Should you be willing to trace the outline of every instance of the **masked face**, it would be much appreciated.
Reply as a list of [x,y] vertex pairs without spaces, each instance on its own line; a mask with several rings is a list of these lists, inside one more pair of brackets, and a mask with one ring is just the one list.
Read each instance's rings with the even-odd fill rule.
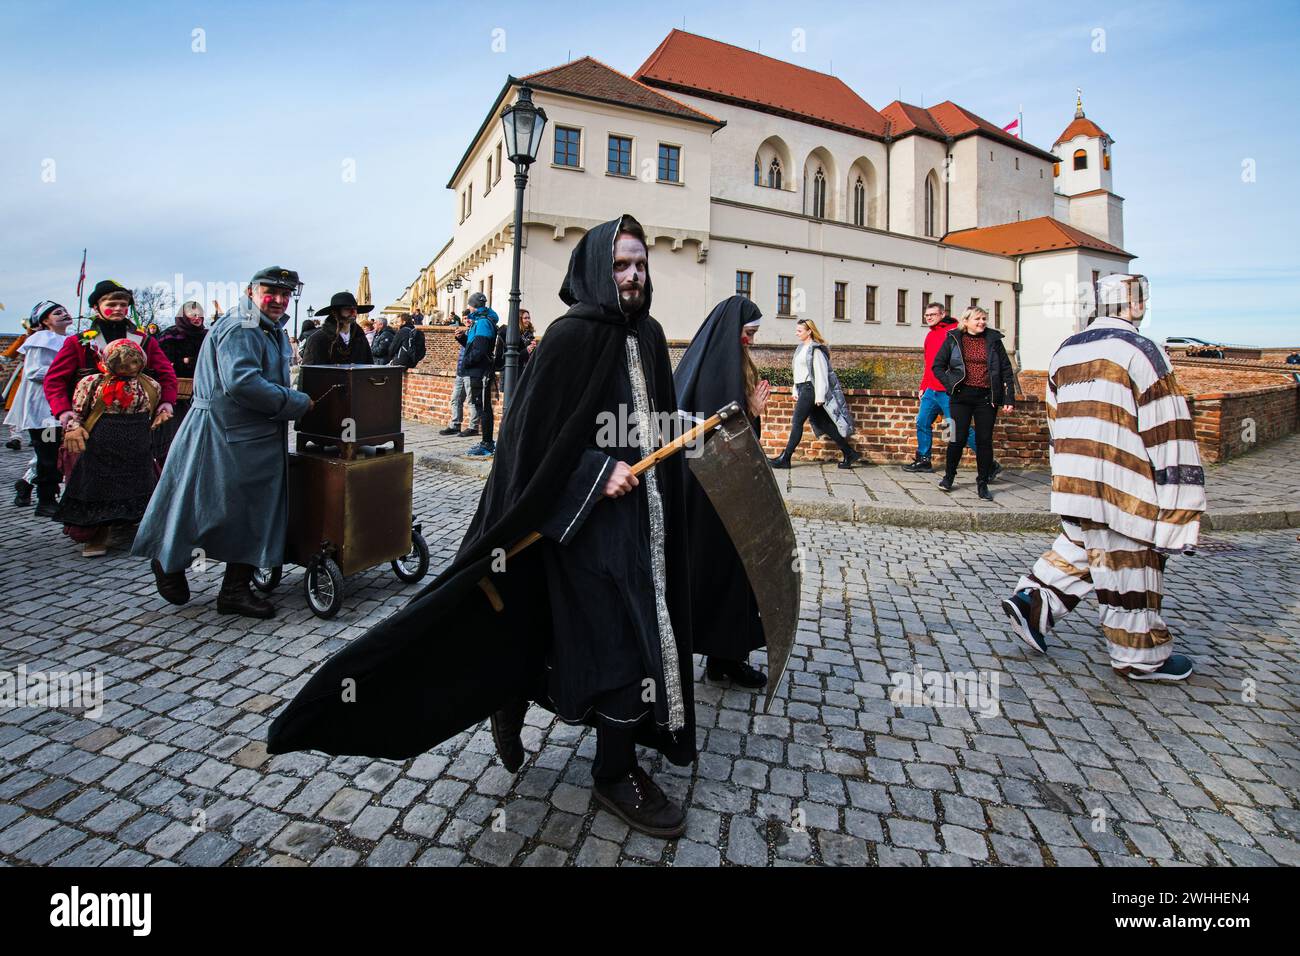
[[58,334],[65,334],[68,327],[71,322],[71,316],[64,307],[60,306],[48,312],[43,321],[45,327]]
[[625,315],[634,313],[643,307],[645,299],[645,288],[648,271],[647,253],[644,244],[632,234],[623,233],[618,236],[615,244],[613,268],[614,278],[618,290],[620,306]]
[[205,315],[202,306],[195,302],[190,302],[183,306],[182,315],[185,320],[190,324],[196,326],[203,326]]
[[259,284],[249,289],[250,297],[255,305],[272,321],[278,321],[284,316],[292,293],[290,289]]

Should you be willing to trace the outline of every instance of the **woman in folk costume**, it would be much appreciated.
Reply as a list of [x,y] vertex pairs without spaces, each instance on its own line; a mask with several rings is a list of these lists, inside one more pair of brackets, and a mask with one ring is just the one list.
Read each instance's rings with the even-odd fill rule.
[[18,351],[23,358],[23,379],[5,423],[16,429],[28,432],[35,452],[35,468],[15,483],[16,493],[15,504],[30,504],[33,485],[38,495],[37,516],[52,517],[57,507],[58,489],[61,477],[57,462],[57,454],[62,435],[44,392],[44,381],[49,368],[63,345],[71,318],[66,308],[52,301],[43,301],[33,308],[28,324],[28,333]]
[[[690,542],[692,577],[693,652],[707,656],[706,679],[713,680],[729,679],[740,687],[759,688],[766,684],[766,675],[746,662],[750,652],[766,644],[755,598],[743,566],[727,532],[702,487],[691,475],[686,480],[686,503]],[[770,392],[770,383],[760,379],[748,349],[763,316],[758,307],[747,297],[735,295],[718,304],[707,317],[677,366],[674,376],[680,410],[702,420],[733,401],[745,408],[752,427],[761,436],[761,420]]]
[[864,456],[852,448],[848,441],[855,428],[843,391],[832,367],[826,341],[812,320],[800,319],[795,326],[796,335],[801,343],[794,353],[792,365],[796,401],[790,435],[782,455],[769,460],[773,468],[789,468],[792,456],[802,438],[805,423],[810,421],[816,438],[828,438],[836,444],[843,456],[838,468],[849,469]]
[[1062,531],[1054,544],[1019,581],[1015,594],[1002,602],[1017,634],[1036,652],[1046,652],[1049,631],[1089,593],[1095,591],[1112,666],[1117,674],[1134,680],[1179,681],[1191,674],[1194,661],[1173,651],[1173,638],[1160,614],[1166,556],[1192,548],[1197,542],[1200,518],[1206,507],[1204,476],[1189,406],[1176,382],[1169,359],[1158,345],[1136,332],[1149,301],[1147,279],[1139,275],[1109,275],[1098,281],[1099,317],[1086,329],[1065,340],[1050,362],[1046,391],[1052,477],[1051,510],[1061,517]]
[[144,350],[131,339],[119,339],[108,346],[99,374],[84,377],[76,387],[73,399],[73,417],[65,424],[64,451],[77,457],[69,475],[66,489],[54,517],[65,525],[65,533],[82,544],[85,557],[106,555],[111,526],[135,524],[143,516],[156,482],[156,470],[149,433],[166,419],[159,409],[160,385],[143,372],[146,360]]
[[167,453],[183,419],[191,406],[194,374],[199,351],[207,335],[204,323],[205,315],[201,303],[192,300],[184,303],[178,311],[173,325],[158,336],[158,345],[171,363],[178,379],[178,394],[173,418],[154,431],[155,454],[160,463],[165,462]]

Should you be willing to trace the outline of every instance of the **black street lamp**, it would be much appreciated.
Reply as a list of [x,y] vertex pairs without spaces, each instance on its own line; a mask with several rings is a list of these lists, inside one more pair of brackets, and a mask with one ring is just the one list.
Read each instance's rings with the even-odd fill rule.
[[515,202],[513,236],[513,257],[504,367],[503,406],[507,410],[513,397],[517,380],[521,345],[519,321],[523,202],[529,166],[536,160],[547,119],[544,109],[532,103],[532,89],[525,83],[520,88],[516,102],[502,111],[506,155],[515,166]]
[[298,333],[298,304],[303,288],[303,283],[299,282],[296,286],[292,294],[294,302],[294,325],[293,336],[297,339]]

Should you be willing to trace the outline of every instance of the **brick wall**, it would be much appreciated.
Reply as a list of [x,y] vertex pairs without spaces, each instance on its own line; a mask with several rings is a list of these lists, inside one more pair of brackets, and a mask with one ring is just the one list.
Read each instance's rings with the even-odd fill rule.
[[1232,459],[1296,431],[1300,421],[1300,389],[1293,385],[1281,385],[1272,387],[1232,393],[1209,393],[1195,396],[1191,401],[1197,440],[1205,462],[1216,463]]
[[[403,391],[403,418],[427,424],[447,425],[451,418],[450,401],[454,390],[455,368],[460,346],[454,338],[455,327],[446,326],[436,327],[417,327],[416,331],[425,335],[426,355],[416,368],[406,372]],[[501,402],[499,394],[494,397],[494,417],[498,428],[501,418]],[[469,412],[466,407],[462,424],[468,424]]]

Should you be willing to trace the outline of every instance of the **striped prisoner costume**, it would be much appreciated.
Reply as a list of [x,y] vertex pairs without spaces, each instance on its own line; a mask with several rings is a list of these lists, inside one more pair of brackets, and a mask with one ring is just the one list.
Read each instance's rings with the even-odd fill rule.
[[1087,329],[1067,339],[1054,356],[1049,370],[1046,399],[1051,440],[1052,512],[1062,517],[1062,534],[1016,587],[1031,590],[1031,609],[1043,634],[1092,590],[1101,606],[1101,624],[1115,669],[1156,670],[1173,653],[1172,638],[1160,614],[1166,551],[1179,551],[1195,545],[1205,506],[1204,476],[1189,409],[1163,351],[1124,319],[1100,317]]

